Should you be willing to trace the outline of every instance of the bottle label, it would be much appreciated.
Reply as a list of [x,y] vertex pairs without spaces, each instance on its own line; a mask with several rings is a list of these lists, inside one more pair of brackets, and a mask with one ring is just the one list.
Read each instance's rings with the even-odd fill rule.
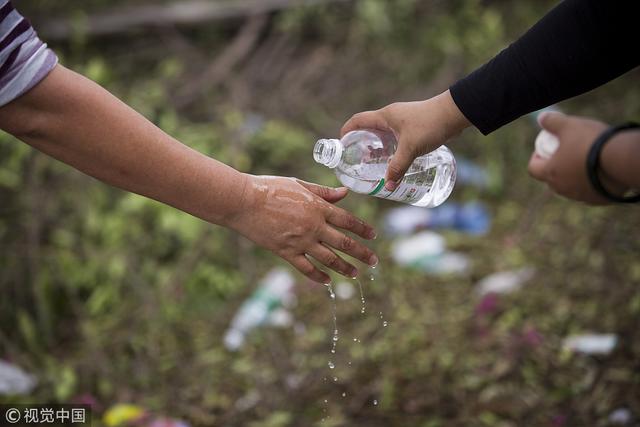
[[397,188],[391,192],[385,188],[385,180],[383,177],[369,194],[380,198],[397,201],[410,204],[419,200],[427,194],[430,190],[431,186],[409,184],[401,181]]

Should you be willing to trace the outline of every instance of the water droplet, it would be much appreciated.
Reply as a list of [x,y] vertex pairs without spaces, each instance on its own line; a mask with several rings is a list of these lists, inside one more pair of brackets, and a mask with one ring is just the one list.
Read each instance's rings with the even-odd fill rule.
[[335,367],[334,363],[331,360],[330,362],[329,360],[328,365],[330,369],[334,369]]
[[388,326],[388,322],[386,321],[383,322],[383,327],[387,327]]
[[327,284],[324,286],[327,286],[328,292],[331,299],[335,299],[335,297],[336,297],[331,284]]
[[378,401],[374,399],[373,401],[373,405],[376,406],[378,405]]
[[334,330],[332,340],[331,354],[335,354],[336,346],[338,339],[337,320],[336,309],[335,294],[331,285],[332,284],[326,284],[332,300],[332,308],[333,322]]
[[363,315],[365,312],[365,308],[366,304],[365,303],[365,299],[361,282],[359,281],[361,280],[357,280],[361,296],[361,301],[362,305],[361,312]]

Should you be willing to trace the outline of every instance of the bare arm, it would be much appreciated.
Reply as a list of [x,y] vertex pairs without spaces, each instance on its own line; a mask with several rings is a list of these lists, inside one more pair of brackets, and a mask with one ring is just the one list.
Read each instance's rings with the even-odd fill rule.
[[109,184],[158,200],[210,222],[231,228],[282,257],[313,280],[327,282],[330,278],[310,263],[306,256],[311,256],[331,268],[350,277],[358,271],[326,246],[346,252],[366,263],[375,264],[377,259],[370,250],[334,228],[339,227],[353,232],[365,238],[371,238],[375,235],[372,228],[345,211],[331,204],[345,197],[346,189],[331,189],[287,178],[264,178],[241,173],[178,142],[98,85],[78,74],[59,65],[33,89],[0,109],[0,127],[41,151]]
[[109,184],[158,200],[213,223],[225,225],[226,218],[236,210],[246,176],[215,160],[207,157],[178,142],[97,84],[74,72],[58,65],[43,81],[23,96],[0,109],[0,127],[41,151]]

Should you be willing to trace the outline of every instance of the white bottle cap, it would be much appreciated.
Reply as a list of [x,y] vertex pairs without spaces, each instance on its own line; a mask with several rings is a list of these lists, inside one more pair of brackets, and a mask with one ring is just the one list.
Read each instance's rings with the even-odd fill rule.
[[538,155],[545,159],[550,159],[557,150],[559,146],[559,141],[556,136],[545,130],[542,130],[538,135],[535,141],[535,150]]

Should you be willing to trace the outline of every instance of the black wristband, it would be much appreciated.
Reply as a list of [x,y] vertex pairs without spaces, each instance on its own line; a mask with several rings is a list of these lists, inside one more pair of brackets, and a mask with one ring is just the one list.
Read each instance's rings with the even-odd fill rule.
[[618,203],[633,203],[640,202],[640,194],[627,197],[622,197],[614,195],[608,192],[601,183],[598,175],[598,171],[600,160],[600,155],[604,146],[613,136],[619,132],[630,129],[640,128],[637,123],[627,123],[621,125],[613,126],[602,133],[595,141],[591,147],[587,157],[586,168],[587,166],[587,174],[592,185],[597,192],[605,198],[610,201]]

